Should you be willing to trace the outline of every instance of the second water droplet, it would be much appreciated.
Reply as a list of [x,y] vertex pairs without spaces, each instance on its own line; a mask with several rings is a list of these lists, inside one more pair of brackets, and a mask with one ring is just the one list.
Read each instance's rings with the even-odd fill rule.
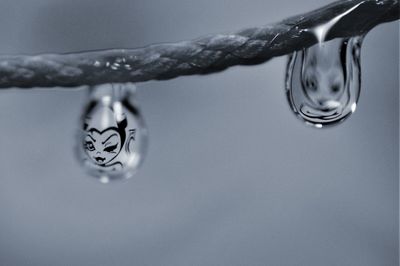
[[359,36],[350,38],[340,38],[318,43],[310,47],[296,52],[291,55],[287,66],[286,79],[286,94],[291,108],[298,117],[305,122],[318,128],[339,123],[345,120],[349,115],[355,111],[360,92],[361,71],[360,66],[360,51],[363,37]]

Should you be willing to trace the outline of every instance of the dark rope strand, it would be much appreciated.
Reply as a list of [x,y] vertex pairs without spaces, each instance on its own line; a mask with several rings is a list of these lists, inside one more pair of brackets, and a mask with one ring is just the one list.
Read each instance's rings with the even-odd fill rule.
[[333,3],[314,11],[286,19],[278,23],[265,26],[247,29],[230,34],[224,34],[209,36],[191,41],[166,44],[158,44],[136,49],[117,49],[65,54],[45,54],[33,56],[19,55],[10,56],[6,55],[0,57],[0,88],[18,87],[22,88],[45,87],[72,87],[105,83],[138,82],[169,79],[185,75],[204,74],[217,72],[235,65],[251,65],[263,63],[273,57],[284,55],[315,44],[317,40],[310,30],[327,22],[354,7],[354,9],[339,20],[328,33],[327,40],[338,37],[349,37],[364,34],[379,24],[399,19],[399,0],[341,0]]

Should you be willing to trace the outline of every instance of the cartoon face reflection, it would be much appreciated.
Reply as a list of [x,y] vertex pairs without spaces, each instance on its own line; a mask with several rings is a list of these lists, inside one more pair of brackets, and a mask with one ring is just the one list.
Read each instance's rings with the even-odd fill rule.
[[93,128],[88,131],[85,137],[84,142],[84,148],[88,156],[92,159],[94,163],[98,165],[103,166],[111,162],[120,152],[122,148],[123,144],[123,137],[119,132],[118,128],[110,127],[103,131],[99,131]]
[[[95,165],[104,167],[118,164],[122,166],[122,162],[115,159],[120,153],[125,143],[126,137],[127,120],[126,115],[123,114],[119,117],[122,119],[117,120],[113,110],[110,108],[106,107],[102,108],[94,109],[93,113],[91,117],[86,117],[86,122],[84,125],[83,147],[86,154]],[[108,128],[98,123],[96,125],[96,121],[109,121],[110,125]],[[98,117],[95,116],[97,112]]]
[[136,155],[135,144],[134,144],[136,132],[136,128],[132,128],[130,123],[128,127],[128,120],[134,124],[134,117],[130,114],[128,109],[122,108],[116,104],[110,106],[105,105],[101,102],[94,102],[89,104],[83,117],[83,127],[81,133],[81,146],[80,151],[82,162],[95,174],[118,174],[132,166]]

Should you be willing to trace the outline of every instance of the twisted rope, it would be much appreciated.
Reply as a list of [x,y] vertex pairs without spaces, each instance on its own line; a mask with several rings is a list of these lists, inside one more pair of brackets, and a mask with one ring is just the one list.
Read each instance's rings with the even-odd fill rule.
[[221,34],[183,42],[151,45],[143,48],[135,49],[117,49],[65,54],[46,54],[31,56],[18,55],[10,56],[0,56],[0,88],[18,87],[22,88],[43,87],[72,87],[84,85],[92,85],[105,83],[138,82],[169,79],[184,75],[205,74],[220,71],[235,65],[251,65],[263,63],[273,57],[284,55],[315,44],[318,39],[309,31],[317,26],[325,23],[351,9],[351,11],[340,19],[328,33],[326,40],[338,37],[348,37],[363,34],[379,24],[399,19],[399,0],[341,0],[311,12],[286,19],[278,23],[261,27],[250,28],[231,34]]

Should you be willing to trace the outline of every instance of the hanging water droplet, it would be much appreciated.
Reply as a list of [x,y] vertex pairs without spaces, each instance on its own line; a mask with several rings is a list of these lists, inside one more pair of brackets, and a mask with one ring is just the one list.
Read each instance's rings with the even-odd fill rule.
[[286,94],[290,105],[295,114],[301,119],[307,123],[319,128],[329,125],[333,125],[346,119],[349,115],[355,111],[360,92],[361,71],[360,68],[360,50],[363,37],[357,36],[358,37],[334,39],[326,42],[320,42],[313,46],[296,52],[291,55],[287,66],[286,79]]
[[147,131],[143,120],[133,101],[134,93],[135,88],[133,84],[106,84],[92,87],[90,91],[89,100],[83,114],[78,137],[78,158],[87,172],[91,175],[96,177],[103,183],[107,183],[112,180],[128,178],[134,175],[144,156],[147,144]]

